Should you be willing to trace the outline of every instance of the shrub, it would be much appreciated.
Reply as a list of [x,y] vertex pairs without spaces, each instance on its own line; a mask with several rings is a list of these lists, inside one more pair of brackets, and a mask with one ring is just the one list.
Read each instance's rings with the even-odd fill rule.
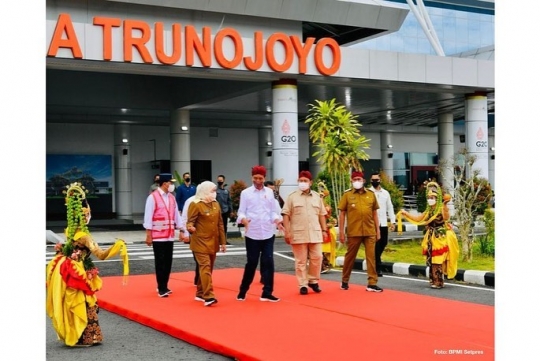
[[229,188],[230,195],[232,203],[233,211],[231,212],[230,219],[233,222],[235,222],[237,218],[237,213],[239,206],[240,199],[240,195],[243,190],[247,188],[247,184],[242,180],[235,180],[234,182]]

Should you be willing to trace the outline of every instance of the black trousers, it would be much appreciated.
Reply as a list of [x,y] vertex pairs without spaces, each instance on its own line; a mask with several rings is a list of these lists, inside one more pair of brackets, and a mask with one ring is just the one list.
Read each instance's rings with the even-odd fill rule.
[[223,222],[225,235],[225,239],[227,239],[227,229],[229,214],[228,212],[224,213],[221,213],[222,218]]
[[152,244],[154,256],[155,268],[155,272],[158,291],[165,292],[168,288],[168,283],[171,271],[172,266],[173,252],[174,241],[153,241]]
[[377,273],[380,273],[382,269],[382,265],[381,256],[384,251],[384,250],[388,243],[388,227],[384,227],[380,226],[380,232],[381,238],[376,242],[375,247],[375,253],[376,269]]

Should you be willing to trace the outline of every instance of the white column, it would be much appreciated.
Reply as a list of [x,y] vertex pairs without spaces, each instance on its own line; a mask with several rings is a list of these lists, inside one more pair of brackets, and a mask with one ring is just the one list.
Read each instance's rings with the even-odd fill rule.
[[285,199],[291,192],[297,188],[296,182],[297,182],[299,170],[298,121],[297,86],[295,79],[282,79],[272,83],[272,100],[273,104],[272,108],[273,140],[273,165],[274,177],[277,179],[283,178],[284,182],[280,188],[280,194]]
[[387,175],[390,180],[393,180],[394,175],[393,164],[393,153],[392,134],[389,132],[380,132],[381,156],[381,167],[383,172]]
[[309,163],[309,169],[313,177],[316,178],[317,176],[321,171],[321,164],[317,161],[317,157],[314,157],[312,154],[318,150],[318,149],[311,140],[310,138],[309,140],[309,159],[308,157]]
[[131,163],[130,134],[130,125],[118,124],[114,126],[115,170],[115,203],[116,215],[118,219],[133,219],[132,206]]
[[[477,93],[466,96],[465,111],[465,127],[466,145],[470,155],[476,156],[476,161],[472,168],[480,170],[479,177],[488,179],[489,175],[488,156],[488,131],[487,127],[488,123],[487,96],[484,94]],[[472,174],[470,169],[468,174]]]
[[[171,173],[174,175],[175,170],[181,178],[184,172],[190,172],[190,161],[191,157],[190,150],[190,119],[188,110],[176,109],[171,113],[170,132],[170,157]],[[182,183],[182,179],[177,179],[178,183]]]
[[454,135],[453,114],[451,113],[439,114],[438,125],[438,151],[439,163],[444,162],[449,166],[443,167],[441,176],[439,174],[439,182],[442,184],[445,191],[450,192],[453,188],[453,184],[454,178],[453,173],[452,160],[454,156]]
[[258,132],[259,142],[259,165],[263,165],[267,170],[266,180],[273,180],[273,174],[272,137],[272,128],[259,128]]
[[488,179],[493,191],[495,192],[495,134],[494,136],[495,131],[493,127],[488,129],[489,135],[489,150],[488,155],[489,155],[488,159],[489,171],[489,177]]

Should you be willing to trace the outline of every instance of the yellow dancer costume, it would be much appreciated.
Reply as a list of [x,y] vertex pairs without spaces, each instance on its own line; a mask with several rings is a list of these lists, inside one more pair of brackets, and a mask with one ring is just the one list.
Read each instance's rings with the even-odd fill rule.
[[124,269],[124,283],[129,272],[128,258],[125,241],[119,240],[107,250],[102,250],[95,242],[90,235],[87,225],[91,217],[90,208],[86,200],[86,190],[80,183],[73,183],[67,186],[66,195],[67,216],[68,226],[66,230],[66,243],[54,246],[58,254],[47,264],[46,273],[46,286],[47,290],[46,303],[47,314],[51,319],[59,340],[63,341],[68,346],[90,346],[102,342],[103,337],[98,321],[98,315],[99,310],[95,293],[102,288],[102,282],[98,272],[89,255],[93,254],[103,261],[120,253]]
[[327,213],[326,217],[327,223],[327,228],[329,236],[329,242],[322,244],[323,260],[321,273],[328,273],[331,268],[335,266],[337,233],[335,229],[336,223],[336,219],[332,215],[332,210],[327,200],[330,194],[324,182],[320,181],[318,184],[319,194],[323,199],[326,209]]
[[397,215],[398,223],[398,233],[401,234],[402,230],[402,216],[415,225],[422,225],[426,227],[425,234],[421,245],[423,253],[426,258],[426,265],[431,268],[429,276],[431,287],[438,289],[444,287],[444,278],[443,274],[447,275],[448,279],[453,279],[457,272],[457,268],[459,253],[459,247],[457,238],[455,233],[452,229],[452,225],[448,222],[450,217],[447,205],[451,198],[448,194],[443,195],[439,185],[435,182],[429,182],[427,185],[427,193],[428,203],[431,198],[434,204],[428,206],[424,213],[414,217],[404,210],[399,211]]

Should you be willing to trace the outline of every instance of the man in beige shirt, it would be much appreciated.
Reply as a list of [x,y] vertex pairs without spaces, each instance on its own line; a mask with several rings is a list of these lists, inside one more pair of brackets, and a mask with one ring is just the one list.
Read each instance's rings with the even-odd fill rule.
[[322,199],[317,192],[310,189],[312,185],[312,177],[310,171],[301,171],[299,175],[298,182],[299,189],[291,193],[285,202],[282,212],[285,231],[285,241],[292,246],[292,250],[295,258],[295,269],[301,295],[308,295],[308,286],[316,293],[321,292],[318,282],[320,277],[322,258],[322,241],[329,241],[326,225],[325,216],[327,212]]

